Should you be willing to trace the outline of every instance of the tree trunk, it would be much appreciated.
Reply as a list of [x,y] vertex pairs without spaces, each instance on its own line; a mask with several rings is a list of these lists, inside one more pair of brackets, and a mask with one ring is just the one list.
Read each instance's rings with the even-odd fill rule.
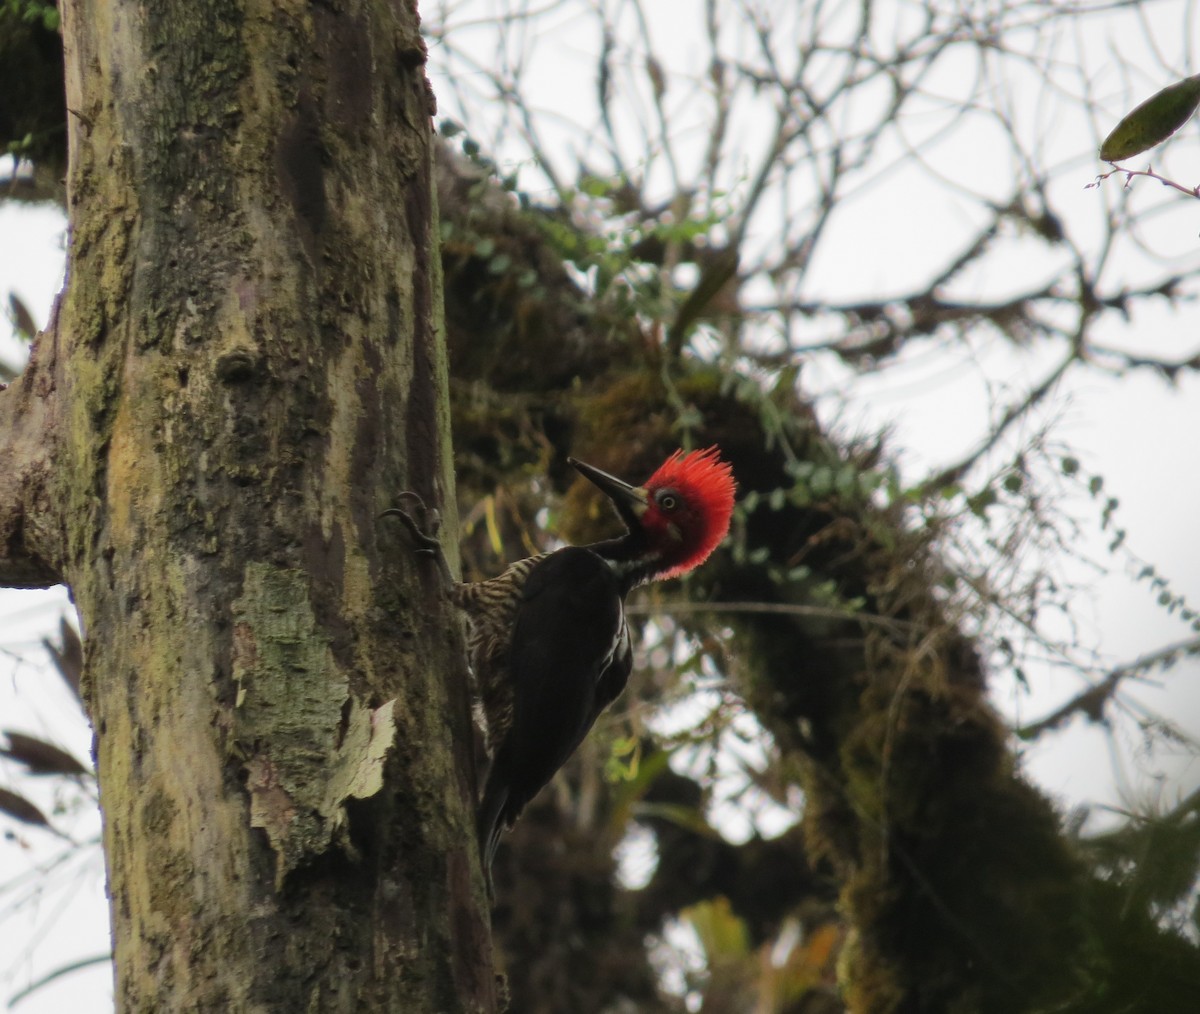
[[120,1011],[481,1011],[494,1009],[488,917],[471,829],[475,782],[459,624],[438,594],[438,574],[411,556],[399,527],[375,520],[404,487],[437,504],[453,505],[430,157],[430,97],[415,6],[367,0],[332,6],[222,0],[63,4],[70,138],[68,287],[23,379],[0,399],[13,467],[0,489],[0,577],[22,584],[69,582],[86,632],[85,694],[96,734]]

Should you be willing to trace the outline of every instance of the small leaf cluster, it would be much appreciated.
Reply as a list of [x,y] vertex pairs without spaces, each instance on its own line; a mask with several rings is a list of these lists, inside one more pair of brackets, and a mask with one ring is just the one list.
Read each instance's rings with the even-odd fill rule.
[[32,23],[40,22],[45,31],[58,32],[61,26],[61,18],[56,4],[45,0],[4,0],[0,5],[0,16],[8,15],[25,22]]
[[[546,237],[552,247],[584,277],[591,292],[619,317],[649,321],[672,321],[691,293],[691,283],[682,284],[673,267],[699,265],[703,255],[715,247],[714,233],[725,216],[723,192],[712,194],[705,210],[692,201],[678,201],[666,208],[646,209],[635,182],[624,178],[587,175],[561,196],[563,208],[569,209],[570,218],[559,220],[549,217],[543,220]],[[577,220],[587,220],[589,228],[579,229]]]
[[[492,222],[487,222],[480,228],[472,228],[472,215],[468,213],[465,226],[461,219],[443,216],[440,222],[440,238],[443,254],[462,261],[473,260],[481,263],[486,274],[500,284],[537,297],[539,280],[536,270],[527,264],[518,263],[511,250],[506,249]],[[512,194],[521,209],[527,209],[530,203],[528,195],[517,190],[517,172],[503,175],[495,161],[482,153],[479,143],[464,132],[464,128],[454,121],[446,120],[439,125],[439,132],[444,139],[461,138],[459,148],[462,154],[479,172],[466,194],[468,208],[479,208],[487,201],[495,201],[497,192]]]

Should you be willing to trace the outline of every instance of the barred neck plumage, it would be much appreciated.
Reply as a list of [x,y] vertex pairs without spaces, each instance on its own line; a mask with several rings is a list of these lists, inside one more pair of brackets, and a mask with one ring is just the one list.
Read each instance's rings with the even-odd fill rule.
[[616,576],[623,597],[636,587],[651,580],[664,569],[659,554],[651,550],[649,543],[640,529],[636,529],[621,537],[592,544],[586,547],[603,559]]

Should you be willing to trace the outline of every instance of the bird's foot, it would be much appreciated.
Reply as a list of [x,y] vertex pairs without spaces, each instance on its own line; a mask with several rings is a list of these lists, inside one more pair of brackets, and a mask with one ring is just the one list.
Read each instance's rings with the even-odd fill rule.
[[437,536],[441,527],[440,512],[435,508],[428,508],[419,494],[412,491],[400,491],[399,499],[412,501],[415,506],[416,515],[402,507],[389,508],[381,513],[380,517],[393,516],[399,517],[412,536],[416,545],[415,552],[435,556],[441,549]]
[[449,586],[455,583],[438,537],[441,527],[441,515],[437,509],[427,507],[420,495],[412,491],[403,491],[398,495],[401,500],[412,501],[416,513],[402,507],[395,507],[383,511],[379,517],[393,516],[398,517],[408,530],[415,545],[413,550],[415,554],[433,556]]

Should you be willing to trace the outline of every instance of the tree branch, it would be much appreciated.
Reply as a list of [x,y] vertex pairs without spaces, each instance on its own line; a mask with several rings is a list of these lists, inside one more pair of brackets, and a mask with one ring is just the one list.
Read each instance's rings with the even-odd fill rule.
[[58,340],[56,307],[50,325],[35,344],[27,367],[13,383],[0,390],[0,586],[34,588],[48,587],[60,582],[61,532],[50,483],[54,472],[57,427],[56,370]]
[[1013,423],[1025,417],[1028,411],[1040,403],[1055,387],[1078,357],[1072,349],[1052,371],[1041,382],[1018,401],[1008,407],[1003,414],[993,425],[988,435],[966,456],[943,469],[920,484],[919,491],[922,496],[932,495],[938,490],[957,482],[986,454],[998,444]]
[[1114,669],[1098,683],[1088,687],[1043,719],[1016,729],[1016,735],[1023,740],[1034,740],[1044,732],[1058,729],[1076,713],[1081,713],[1092,723],[1104,722],[1104,707],[1115,695],[1120,683],[1125,679],[1135,677],[1151,668],[1171,665],[1182,656],[1200,654],[1200,638],[1193,638],[1185,641],[1173,643]]

